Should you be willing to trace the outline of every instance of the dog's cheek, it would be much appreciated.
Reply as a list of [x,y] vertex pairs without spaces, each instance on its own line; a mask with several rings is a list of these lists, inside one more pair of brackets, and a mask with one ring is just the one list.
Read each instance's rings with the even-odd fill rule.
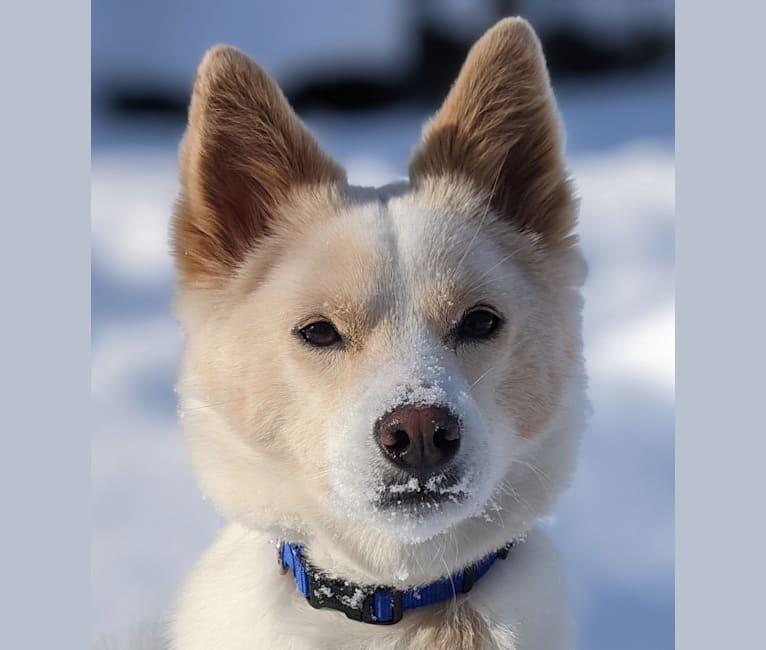
[[251,314],[246,305],[241,305],[211,321],[204,331],[196,333],[192,341],[187,342],[186,374],[190,379],[187,385],[204,403],[204,408],[214,410],[226,425],[226,435],[232,435],[256,452],[265,451],[275,459],[290,458],[285,431],[291,409],[290,387],[280,371],[280,345],[275,336],[258,334],[269,331],[259,319]]
[[511,361],[499,378],[497,394],[498,403],[505,409],[512,420],[517,434],[523,439],[533,439],[546,430],[555,419],[562,404],[563,393],[574,367],[574,357],[569,340],[571,336],[562,325],[564,318],[560,313],[552,312],[524,327],[518,334],[513,348]]
[[349,463],[358,458],[360,452],[343,437],[342,426],[350,420],[357,402],[353,388],[356,382],[354,368],[339,355],[335,358],[316,358],[324,352],[300,349],[291,340],[278,354],[279,366],[273,370],[280,375],[282,384],[280,404],[276,406],[282,413],[278,446],[285,458],[285,462],[296,468],[313,497],[327,495],[330,489],[333,459],[341,458],[345,462]]

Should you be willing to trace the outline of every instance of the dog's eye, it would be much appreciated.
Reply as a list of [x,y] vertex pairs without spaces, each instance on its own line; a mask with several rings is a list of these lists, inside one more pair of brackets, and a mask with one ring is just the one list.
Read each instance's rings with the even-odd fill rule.
[[316,347],[327,347],[338,343],[342,340],[340,335],[333,325],[327,321],[317,321],[306,326],[299,330],[299,333],[306,342]]
[[496,332],[502,321],[499,316],[485,309],[480,308],[471,311],[465,315],[457,326],[456,333],[458,340],[478,340],[490,338]]

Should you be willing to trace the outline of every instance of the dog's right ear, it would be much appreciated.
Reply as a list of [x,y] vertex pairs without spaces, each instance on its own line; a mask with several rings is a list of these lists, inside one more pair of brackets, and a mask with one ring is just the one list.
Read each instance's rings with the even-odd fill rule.
[[177,205],[173,231],[173,248],[181,283],[185,286],[217,286],[229,275],[259,238],[268,232],[275,213],[297,185],[345,184],[345,174],[341,167],[325,154],[294,113],[276,83],[246,55],[231,47],[217,46],[207,52],[197,72],[189,113],[187,129],[180,150],[181,192]]
[[501,217],[521,230],[539,235],[548,243],[571,242],[569,236],[575,221],[574,198],[563,157],[563,136],[540,42],[530,24],[521,18],[505,18],[487,31],[472,47],[460,72],[441,108],[425,128],[423,138],[410,163],[410,179],[416,188],[426,179],[443,177],[464,179],[487,196],[489,203]]

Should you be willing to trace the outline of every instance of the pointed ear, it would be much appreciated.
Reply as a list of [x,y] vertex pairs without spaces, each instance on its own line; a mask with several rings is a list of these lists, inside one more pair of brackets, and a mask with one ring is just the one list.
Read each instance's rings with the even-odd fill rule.
[[248,57],[233,48],[218,46],[207,52],[197,72],[189,113],[188,125],[180,150],[181,192],[177,205],[173,233],[173,247],[181,282],[187,285],[214,286],[229,275],[256,241],[268,231],[278,209],[297,185],[345,184],[344,171],[322,151],[294,113],[275,82]]
[[540,43],[530,25],[521,18],[509,18],[501,21],[485,33],[470,51],[458,77],[439,111],[425,127],[423,138],[410,163],[410,178],[414,187],[431,178],[448,177],[465,179],[488,197],[494,210],[521,229],[541,235],[544,241],[554,242],[567,236],[574,224],[574,202],[563,159],[563,139]]

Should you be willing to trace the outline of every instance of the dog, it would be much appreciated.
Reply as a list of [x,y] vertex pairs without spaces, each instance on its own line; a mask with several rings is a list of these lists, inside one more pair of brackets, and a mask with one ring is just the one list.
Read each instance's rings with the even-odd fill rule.
[[201,489],[229,522],[183,583],[172,615],[170,647],[175,650],[503,648],[517,650],[556,650],[574,647],[573,622],[557,553],[540,524],[572,477],[588,404],[581,337],[582,287],[587,270],[575,232],[578,202],[564,159],[562,130],[539,39],[523,18],[506,18],[487,31],[474,45],[440,109],[427,124],[409,163],[409,179],[378,188],[351,187],[342,168],[325,152],[298,119],[275,82],[245,54],[223,45],[207,51],[197,73],[179,157],[180,187],[171,236],[179,279],[174,309],[185,333],[184,357],[177,390],[187,446]]

